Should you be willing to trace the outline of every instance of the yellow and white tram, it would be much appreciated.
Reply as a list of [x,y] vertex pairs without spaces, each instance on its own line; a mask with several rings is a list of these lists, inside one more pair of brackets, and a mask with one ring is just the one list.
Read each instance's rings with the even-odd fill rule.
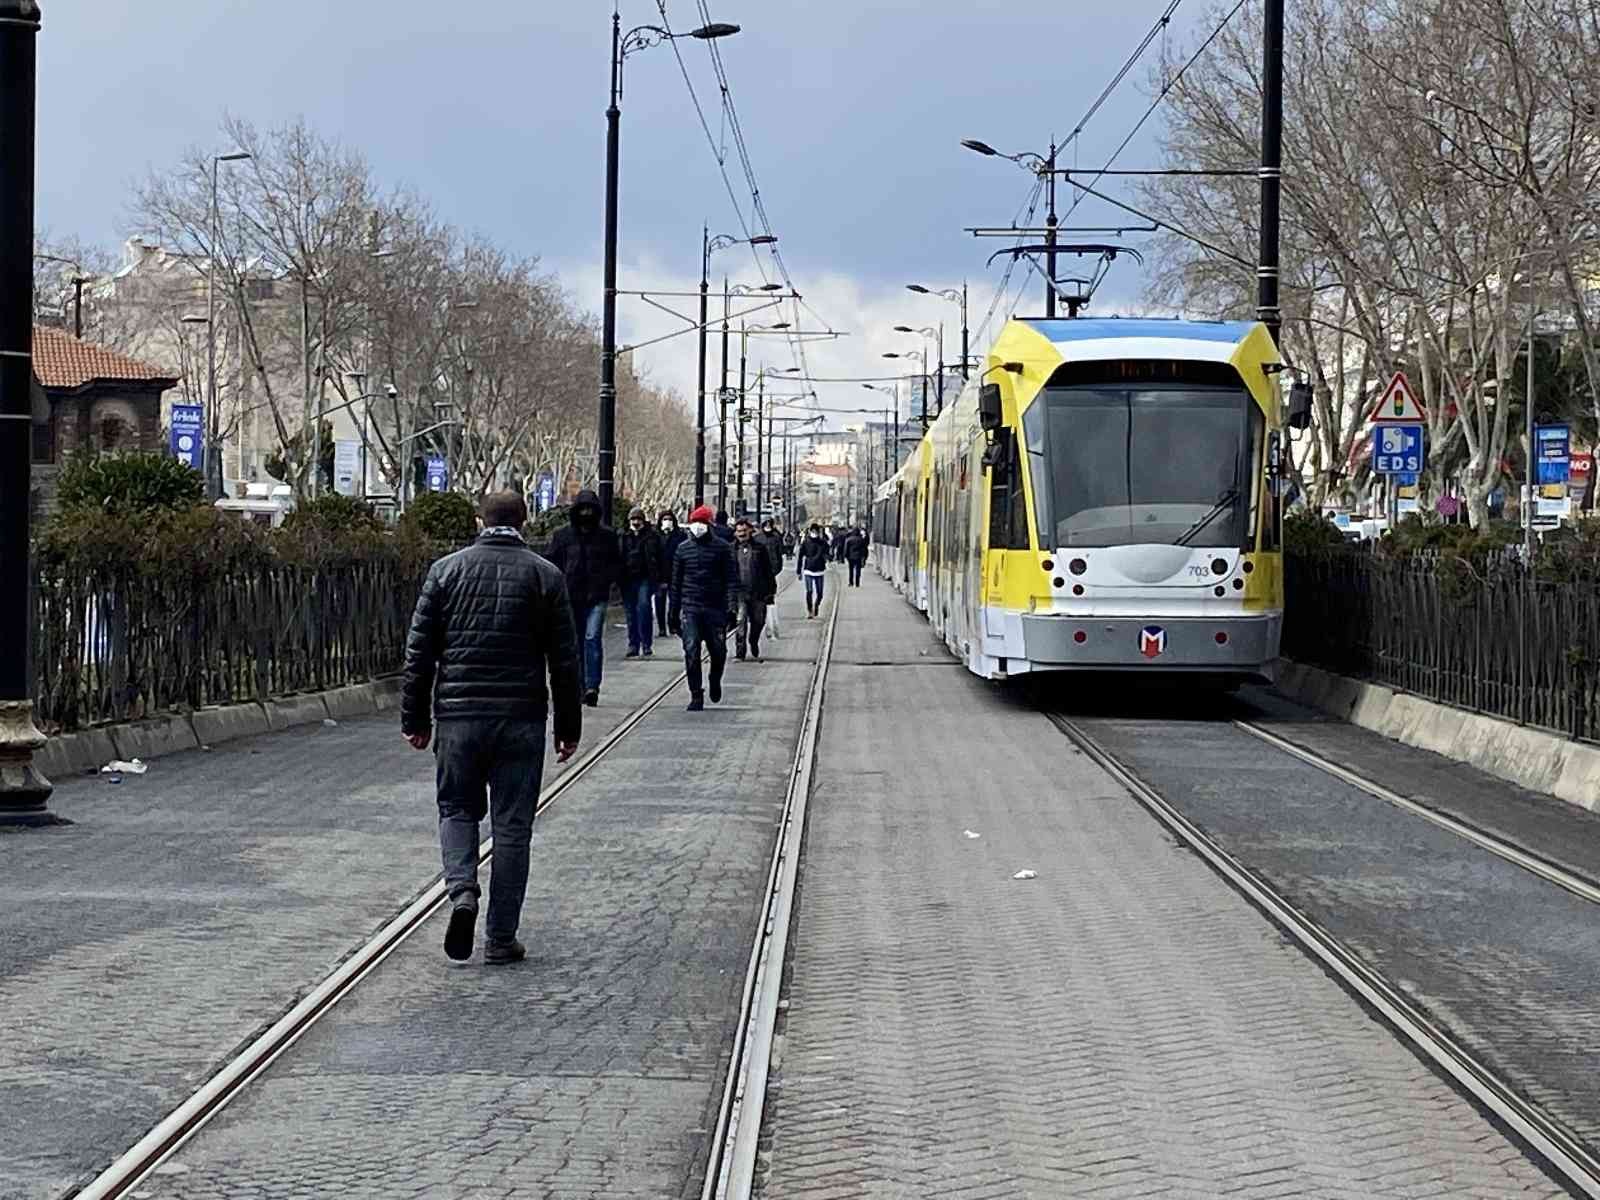
[[1010,320],[978,373],[938,417],[909,458],[875,496],[872,530],[878,569],[918,608],[973,673],[995,679],[1043,671],[1149,671],[1205,675],[1223,682],[1269,677],[1278,650],[1284,601],[1277,474],[1281,433],[1280,358],[1266,327],[1257,323],[1140,319]]

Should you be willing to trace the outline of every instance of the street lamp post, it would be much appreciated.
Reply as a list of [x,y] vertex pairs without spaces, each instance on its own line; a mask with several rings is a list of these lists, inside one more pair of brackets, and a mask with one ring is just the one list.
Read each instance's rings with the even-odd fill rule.
[[204,420],[206,452],[204,458],[207,498],[213,500],[220,497],[222,488],[221,447],[216,389],[216,338],[215,267],[220,239],[220,215],[218,195],[218,178],[220,163],[247,160],[253,156],[248,152],[235,151],[225,154],[212,156],[210,178],[210,245],[207,260],[207,409]]
[[919,284],[908,284],[907,289],[915,293],[938,296],[957,304],[960,308],[962,325],[962,355],[961,364],[962,376],[964,380],[970,379],[970,356],[968,318],[968,304],[967,285],[965,280],[959,292],[954,289],[930,289]]
[[936,405],[935,418],[942,412],[944,362],[943,355],[943,323],[938,328],[928,327],[918,329],[903,325],[894,326],[896,332],[919,335],[927,339],[937,341]]
[[865,383],[861,386],[867,390],[892,395],[893,399],[893,447],[892,466],[888,469],[891,475],[898,470],[900,463],[900,437],[899,422],[898,381],[889,388],[885,388],[880,385]]
[[[1058,147],[1052,139],[1047,155],[1030,152],[1003,154],[986,143],[973,139],[966,139],[961,143],[964,147],[986,156],[1006,158],[1033,171],[1044,178],[1047,195],[1047,211],[1045,241],[1046,249],[1046,318],[1053,318],[1056,314],[1056,253],[1057,237],[1056,188],[1055,182]],[[1268,0],[1269,6],[1276,2],[1280,15],[1280,43],[1282,0]]]
[[687,36],[706,41],[738,33],[739,25],[714,22],[684,34],[675,34],[660,26],[641,25],[623,35],[619,15],[614,11],[610,66],[610,100],[607,110],[607,156],[606,171],[601,372],[597,432],[597,468],[599,496],[604,519],[609,521],[614,493],[616,368],[616,267],[617,263],[620,107],[624,61],[627,55],[676,37]]
[[31,600],[30,521],[32,401],[32,264],[36,107],[36,37],[42,20],[35,0],[0,0],[0,565],[0,637],[9,648],[0,655],[0,826],[49,824],[55,821],[46,808],[52,785],[34,766],[34,752],[46,743],[33,721],[32,691],[34,625]]
[[920,419],[923,433],[926,434],[930,421],[928,410],[928,398],[926,348],[924,347],[914,354],[901,352],[885,352],[882,357],[889,359],[909,359],[920,356],[922,381],[922,399]]

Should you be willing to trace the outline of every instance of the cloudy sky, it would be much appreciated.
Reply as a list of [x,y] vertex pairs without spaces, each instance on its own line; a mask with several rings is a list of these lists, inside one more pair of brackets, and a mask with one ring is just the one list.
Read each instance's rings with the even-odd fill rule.
[[[45,0],[40,50],[39,227],[113,245],[125,237],[128,184],[194,146],[221,149],[217,125],[224,110],[266,126],[298,116],[365,152],[380,183],[409,185],[432,200],[442,216],[556,269],[583,304],[598,313],[611,0],[358,0],[289,4],[271,0]],[[961,138],[979,138],[1005,150],[1044,149],[1052,136],[1065,137],[1172,0],[1020,0],[1002,7],[965,0],[703,0],[713,20],[741,23],[743,32],[720,43],[732,95],[767,210],[793,280],[809,305],[806,328],[823,323],[849,336],[808,346],[807,363],[815,375],[879,375],[895,366],[880,355],[916,345],[891,326],[946,323],[946,348],[957,354],[960,321],[955,306],[905,292],[905,282],[972,287],[972,326],[979,326],[1004,269],[984,262],[1003,242],[974,240],[964,226],[1010,224],[1033,183],[1020,167],[961,149]],[[623,102],[620,287],[689,290],[698,283],[700,226],[735,235],[750,218],[750,196],[723,117],[707,47],[684,38],[678,45],[711,127],[708,141],[670,45],[629,56]],[[1217,20],[1209,0],[1185,0],[1139,66],[1087,126],[1065,165],[1100,166],[1149,105],[1148,79],[1164,45],[1177,55]],[[693,400],[696,349],[691,335],[639,353],[646,369]],[[1097,313],[1138,309],[1143,281],[1132,266],[1117,266],[1100,294]],[[671,329],[671,319],[626,300],[619,315],[622,341],[638,342]],[[715,260],[734,282],[761,283],[755,251],[733,247]],[[816,385],[821,404],[842,407],[878,402],[855,384]],[[667,20],[680,32],[701,24],[701,0],[666,0]],[[1154,121],[1117,161],[1123,167],[1155,165]],[[624,27],[661,21],[657,0],[621,0]],[[755,362],[792,366],[789,346],[767,338]],[[1090,200],[1071,219],[1089,225],[1123,218]],[[724,185],[710,141],[725,147],[739,212]],[[1042,286],[1035,279],[1018,311],[1042,311]]]

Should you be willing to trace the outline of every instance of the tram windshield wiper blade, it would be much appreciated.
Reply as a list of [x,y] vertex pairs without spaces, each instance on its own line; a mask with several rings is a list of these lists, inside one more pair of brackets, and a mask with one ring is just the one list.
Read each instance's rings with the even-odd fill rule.
[[1185,532],[1176,539],[1173,544],[1182,546],[1188,544],[1190,539],[1199,533],[1224,512],[1232,509],[1241,496],[1237,487],[1227,489],[1208,513],[1189,527]]

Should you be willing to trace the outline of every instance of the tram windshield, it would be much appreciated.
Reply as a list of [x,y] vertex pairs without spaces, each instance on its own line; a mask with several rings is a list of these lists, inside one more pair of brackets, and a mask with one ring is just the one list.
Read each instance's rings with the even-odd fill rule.
[[1053,548],[1148,544],[1239,546],[1245,544],[1254,497],[1251,464],[1259,435],[1260,417],[1244,388],[1187,384],[1127,386],[1101,384],[1047,387],[1023,415],[1042,546]]

